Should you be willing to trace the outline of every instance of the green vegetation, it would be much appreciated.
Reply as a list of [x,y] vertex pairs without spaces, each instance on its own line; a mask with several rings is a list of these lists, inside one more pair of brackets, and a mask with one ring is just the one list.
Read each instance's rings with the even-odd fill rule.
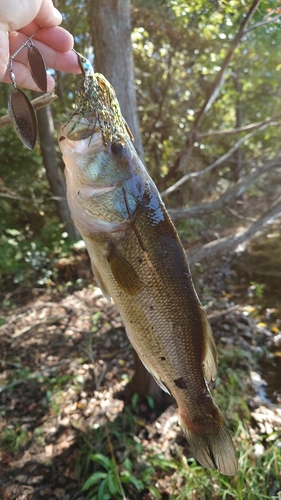
[[[161,499],[161,495],[158,491],[156,487],[150,485],[153,473],[155,473],[155,469],[153,465],[146,467],[142,472],[139,480],[133,473],[133,462],[128,458],[125,459],[119,472],[115,459],[115,458],[110,459],[104,455],[100,454],[94,454],[89,456],[91,460],[101,465],[105,472],[94,472],[83,485],[82,491],[92,490],[90,494],[93,500],[109,500],[114,499],[118,500],[124,498],[125,493],[124,490],[125,484],[128,494],[132,488],[132,495],[134,490],[141,491],[147,488],[154,498]],[[159,466],[163,467],[167,461],[164,457],[155,457],[151,456],[150,463],[157,461]],[[171,468],[170,462],[167,467]]]
[[[230,349],[219,349],[219,372],[213,393],[216,401],[228,419],[228,423],[233,432],[233,436],[239,459],[239,471],[236,477],[227,477],[214,470],[207,470],[197,464],[193,458],[186,458],[181,447],[176,442],[171,443],[173,455],[167,450],[164,455],[157,440],[153,440],[153,446],[143,443],[137,438],[140,428],[140,420],[132,407],[127,407],[114,422],[89,433],[85,442],[82,461],[80,456],[79,463],[83,485],[82,490],[87,498],[95,500],[103,498],[120,500],[125,498],[132,500],[142,498],[138,492],[150,491],[151,498],[162,499],[163,487],[170,492],[169,500],[195,500],[199,499],[210,500],[246,500],[281,499],[281,491],[280,473],[281,467],[281,433],[280,428],[269,434],[262,434],[252,426],[252,418],[247,399],[251,397],[251,390],[246,381],[245,374],[246,367],[255,368],[258,360],[241,348],[237,348],[235,353]],[[92,449],[99,451],[92,454]]]
[[0,440],[1,450],[4,452],[9,452],[11,451],[16,454],[25,446],[29,439],[28,432],[22,428],[20,424],[15,421],[13,424],[0,433]]
[[[164,191],[184,176],[204,169],[224,156],[241,140],[240,146],[215,167],[200,176],[192,177],[164,199],[170,209],[197,207],[213,203],[225,196],[256,169],[260,171],[274,159],[275,164],[247,185],[229,203],[213,209],[176,217],[179,234],[186,246],[199,247],[211,241],[238,233],[259,218],[280,195],[280,73],[281,69],[279,47],[281,42],[280,13],[274,0],[262,0],[251,21],[249,29],[233,53],[220,92],[197,129],[195,124],[242,22],[252,6],[252,0],[211,1],[199,0],[133,0],[132,5],[132,38],[139,114],[147,166],[160,191]],[[79,426],[85,398],[91,393],[98,407],[103,397],[112,403],[112,388],[116,382],[129,380],[132,373],[115,366],[107,381],[107,371],[95,374],[100,361],[114,363],[112,351],[103,359],[105,348],[98,350],[101,329],[108,330],[110,321],[97,309],[91,312],[87,330],[71,328],[75,313],[70,313],[58,343],[59,347],[67,345],[67,366],[56,372],[33,372],[34,359],[28,364],[9,358],[16,338],[11,331],[4,340],[3,359],[5,355],[12,362],[5,367],[4,390],[9,397],[15,388],[23,386],[25,391],[40,390],[40,407],[53,418],[52,426],[56,429],[67,404],[66,420],[79,441],[79,455],[75,463],[78,473],[77,486],[84,498],[91,500],[147,500],[167,498],[171,500],[281,500],[281,426],[271,424],[262,426],[254,419],[251,406],[254,394],[249,379],[249,370],[257,370],[266,347],[257,345],[255,352],[238,345],[219,345],[219,371],[214,392],[215,399],[225,415],[233,435],[239,461],[239,471],[236,477],[230,478],[199,466],[188,454],[188,449],[175,422],[166,438],[156,432],[154,420],[143,417],[140,407],[147,406],[147,414],[156,414],[157,406],[151,397],[143,400],[135,394],[130,405],[109,420],[105,411],[97,419],[93,409],[93,425]],[[67,231],[67,221],[61,219],[56,198],[48,180],[39,145],[31,152],[23,148],[10,126],[0,129],[0,293],[1,307],[0,327],[9,327],[9,312],[29,297],[28,292],[63,295],[89,284],[77,271],[76,262],[77,253]],[[237,259],[230,300],[255,307],[255,317],[274,320],[275,333],[280,334],[281,237],[278,227],[250,245]],[[0,437],[2,449],[8,464],[9,455],[19,456],[32,438],[43,448],[48,445],[48,431],[41,422],[33,431],[9,415],[9,425],[1,426]],[[64,26],[74,34],[76,49],[87,55],[92,41],[86,0],[57,1],[56,5],[64,14]],[[63,74],[56,75],[58,99],[52,104],[54,125],[64,122],[72,109],[75,86],[80,77]],[[212,302],[213,289],[201,276],[208,265],[201,261],[194,270],[204,300]],[[70,360],[82,355],[77,349],[78,338],[90,331],[89,343],[82,351],[91,355],[85,361],[80,357],[73,370],[68,371]],[[83,362],[90,364],[93,375],[89,392],[81,396],[89,379],[77,370]],[[0,116],[7,114],[7,85],[0,86]],[[3,419],[15,407],[3,404],[0,414]],[[58,147],[54,146],[58,162],[58,170],[63,169]],[[43,346],[42,353],[51,347],[57,332],[54,328],[49,346]],[[190,146],[186,159],[179,165],[184,149]],[[270,122],[262,128],[256,124],[270,118]],[[30,343],[23,356],[36,346]],[[23,394],[17,394],[18,401],[25,400]],[[48,325],[47,320],[42,327],[44,335]],[[22,402],[22,411],[31,412]],[[102,379],[100,389],[93,385]],[[247,127],[243,132],[232,130]]]
[[[261,353],[254,355],[242,347],[219,347],[219,372],[213,392],[216,401],[226,417],[233,436],[239,460],[239,470],[237,476],[233,477],[224,476],[214,470],[208,470],[198,465],[193,458],[188,458],[186,442],[180,436],[179,427],[174,423],[177,433],[170,437],[161,436],[161,440],[157,437],[155,425],[147,422],[140,414],[140,408],[143,403],[139,398],[134,398],[132,405],[124,408],[112,422],[95,424],[93,428],[80,428],[79,423],[75,424],[80,439],[79,452],[76,456],[76,468],[83,498],[94,500],[139,500],[145,498],[161,500],[165,491],[169,494],[169,500],[231,500],[260,500],[271,499],[280,500],[281,496],[280,470],[281,466],[281,428],[269,422],[273,429],[269,432],[261,432],[258,426],[253,424],[253,419],[249,405],[253,395],[247,379],[248,370],[257,368]],[[44,388],[50,413],[55,417],[60,415],[69,394],[79,394],[85,382],[83,377],[57,374],[50,377],[39,376],[31,378],[29,370],[20,369],[16,376],[25,378],[29,386],[37,380]],[[1,431],[0,435],[2,452],[16,454],[25,448],[32,436],[18,421],[14,420],[9,426]],[[33,430],[33,438],[42,447],[46,446],[47,427],[43,424]],[[146,406],[153,412],[153,404],[149,401]]]
[[0,255],[1,285],[7,289],[12,289],[15,285],[36,286],[41,286],[48,287],[56,283],[56,273],[55,264],[58,258],[69,255],[71,251],[71,244],[67,238],[67,233],[62,232],[62,225],[53,222],[49,223],[47,222],[42,231],[40,237],[35,237],[33,232],[27,229],[21,231],[17,229],[6,228],[0,239]]
[[[210,2],[199,0],[187,4],[185,0],[135,0],[132,9],[132,37],[140,122],[148,169],[162,192],[185,174],[203,169],[227,152],[244,135],[235,133],[219,134],[223,130],[230,130],[260,122],[271,116],[277,117],[263,130],[258,129],[216,168],[184,184],[164,200],[169,207],[188,207],[217,199],[256,166],[261,166],[279,154],[279,135],[278,130],[280,103],[278,96],[280,64],[277,48],[280,43],[280,20],[268,22],[279,14],[274,1],[261,1],[251,21],[249,30],[232,55],[223,85],[217,99],[205,115],[190,153],[188,162],[177,170],[176,161],[193,133],[194,122],[214,81],[218,75],[224,60],[244,16],[249,12],[252,1]],[[1,289],[11,292],[21,284],[42,288],[51,287],[57,284],[55,265],[57,259],[71,252],[65,221],[60,220],[57,202],[48,181],[39,145],[31,152],[21,146],[12,128],[8,126],[1,129],[0,144],[0,263]],[[225,209],[200,217],[182,217],[179,226],[180,236],[190,244],[207,242],[228,230],[237,221]],[[75,0],[66,3],[59,0],[55,3],[63,13],[65,27],[73,33],[78,51],[87,53],[90,45],[90,29],[86,1]],[[249,185],[245,195],[245,211],[242,203],[238,215],[242,217],[254,215],[270,203],[272,195],[280,181],[280,168],[278,166]],[[75,87],[79,77],[65,74],[56,76],[59,98],[52,104],[55,127],[66,119],[72,106]],[[0,115],[6,114],[8,86],[0,85]],[[63,166],[57,149],[58,169]],[[255,209],[246,203],[254,197]]]

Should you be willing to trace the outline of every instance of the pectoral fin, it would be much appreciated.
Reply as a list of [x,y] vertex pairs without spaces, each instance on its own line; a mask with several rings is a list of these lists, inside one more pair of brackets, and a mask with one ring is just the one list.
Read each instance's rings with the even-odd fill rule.
[[140,290],[144,288],[144,284],[130,263],[117,248],[113,242],[109,242],[107,259],[111,268],[111,270],[115,279],[123,291],[130,295],[135,295],[140,292]]
[[111,299],[110,293],[109,293],[105,284],[96,266],[95,266],[93,262],[91,262],[92,264],[92,269],[98,286],[101,290],[104,296],[110,301]]

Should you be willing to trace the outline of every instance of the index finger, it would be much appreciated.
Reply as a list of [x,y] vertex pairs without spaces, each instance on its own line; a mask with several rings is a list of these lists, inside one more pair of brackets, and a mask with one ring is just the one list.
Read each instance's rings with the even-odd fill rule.
[[49,27],[61,24],[62,20],[62,16],[60,12],[54,6],[52,0],[45,0],[41,2],[41,4],[40,8],[35,18],[35,21],[40,25],[47,27],[49,26]]
[[31,37],[35,32],[34,40],[37,40],[50,47],[60,52],[67,52],[73,48],[74,42],[73,37],[68,31],[63,28],[58,26],[54,27],[42,27],[41,30],[39,25],[33,21],[33,22],[18,31],[28,37]]

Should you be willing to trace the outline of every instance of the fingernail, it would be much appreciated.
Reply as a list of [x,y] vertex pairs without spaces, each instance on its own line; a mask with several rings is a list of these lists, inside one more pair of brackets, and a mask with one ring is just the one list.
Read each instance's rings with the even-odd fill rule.
[[74,39],[73,35],[69,33],[69,34],[71,38],[71,46],[69,50],[71,50],[73,48],[74,44]]
[[47,74],[47,92],[49,92],[53,90],[55,86],[55,81],[53,77],[51,75]]
[[53,16],[56,20],[57,24],[61,24],[62,20],[62,15],[58,9],[54,7],[53,12]]

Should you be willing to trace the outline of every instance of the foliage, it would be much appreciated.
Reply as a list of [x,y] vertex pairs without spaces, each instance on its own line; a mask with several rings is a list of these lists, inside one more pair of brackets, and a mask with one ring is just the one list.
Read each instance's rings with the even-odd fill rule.
[[3,429],[0,433],[0,438],[1,450],[6,452],[11,451],[16,454],[25,446],[29,439],[28,434],[26,430],[22,429],[21,425],[15,422],[6,429]]
[[[183,146],[188,143],[196,117],[213,82],[218,74],[226,54],[244,17],[251,6],[252,1],[210,2],[199,0],[188,3],[184,0],[134,0],[132,8],[132,38],[140,120],[147,164],[151,174],[162,190],[173,183],[184,173],[174,168],[176,159]],[[1,162],[0,169],[0,224],[2,256],[0,271],[4,272],[3,265],[4,256],[11,282],[25,281],[27,262],[20,261],[19,255],[24,257],[27,252],[36,253],[42,269],[47,269],[29,282],[42,281],[47,284],[53,254],[57,254],[54,239],[61,239],[62,228],[54,228],[58,220],[56,205],[46,178],[39,147],[32,152],[25,150],[10,127],[1,128],[0,145]],[[243,126],[265,119],[271,114],[277,115],[280,111],[279,88],[279,73],[281,68],[278,53],[275,49],[280,43],[280,20],[248,31],[231,59],[220,95],[206,114],[199,133],[206,133],[210,131],[236,128],[238,108],[241,114]],[[167,199],[168,206],[175,207],[188,205],[219,196],[231,186],[237,175],[245,174],[255,165],[260,165],[279,151],[278,127],[270,126],[246,140],[240,148],[243,164],[238,173],[235,153],[213,171],[184,185]],[[91,57],[91,34],[86,0],[63,2],[56,0],[55,4],[63,14],[63,25],[74,35],[76,48]],[[195,141],[185,171],[200,170],[226,152],[241,135],[211,135]],[[58,99],[52,104],[55,126],[65,120],[72,108],[75,86],[79,78],[68,74],[54,74]],[[181,236],[196,241],[200,240],[202,219],[181,222]],[[272,12],[273,18],[278,12],[275,2],[262,0],[250,24],[250,28]],[[279,181],[280,169],[276,169],[267,180],[263,177],[256,192],[261,196],[270,194]],[[0,87],[0,114],[6,114],[8,92],[6,84]],[[44,235],[50,226],[54,229],[49,244]],[[6,230],[15,230],[21,233],[12,240]],[[256,188],[256,183],[251,186],[252,193]]]
[[[124,412],[110,427],[106,427],[108,446],[111,451],[111,456],[110,458],[102,452],[88,455],[87,444],[84,451],[86,464],[88,469],[93,465],[92,461],[98,465],[98,470],[94,465],[94,471],[83,484],[82,491],[87,491],[87,497],[95,500],[106,499],[122,499],[126,495],[133,499],[138,499],[138,492],[149,491],[152,498],[161,499],[161,495],[154,484],[159,471],[168,472],[177,468],[177,463],[160,452],[160,450],[147,452],[144,449],[142,444],[134,439],[134,435],[136,431],[136,421],[133,408],[134,404],[131,409],[127,407]],[[99,430],[94,432],[95,449],[105,450],[102,444],[102,438],[103,434]],[[115,456],[115,449],[117,454],[122,456],[122,461],[117,463]]]
[[82,491],[92,489],[91,496],[92,500],[99,500],[122,499],[124,493],[123,486],[127,486],[128,489],[133,488],[138,491],[142,491],[146,486],[155,499],[160,498],[161,497],[156,488],[150,486],[152,473],[154,472],[154,467],[149,467],[144,470],[140,480],[133,474],[133,464],[129,458],[125,459],[119,473],[116,463],[114,459],[110,459],[104,455],[100,454],[92,454],[89,459],[100,464],[106,472],[94,472],[83,485]]
[[[105,304],[98,293],[92,300],[92,291],[84,288],[84,293],[79,292],[52,303],[47,299],[34,301],[31,307],[19,309],[8,314],[5,334],[1,335],[2,343],[11,342],[9,349],[2,349],[4,370],[1,374],[1,391],[6,403],[1,407],[2,427],[0,435],[3,460],[10,461],[12,472],[19,477],[19,467],[27,475],[27,467],[19,453],[27,457],[36,444],[38,467],[44,462],[47,468],[43,484],[53,484],[65,474],[66,494],[79,494],[84,498],[98,498],[98,494],[118,499],[139,500],[167,497],[171,500],[196,499],[214,500],[279,498],[281,489],[280,476],[281,454],[280,410],[275,405],[255,407],[261,404],[249,381],[250,372],[260,370],[260,360],[264,355],[269,336],[268,328],[263,327],[263,336],[258,335],[260,326],[255,327],[253,322],[240,323],[247,317],[243,314],[234,314],[230,323],[220,317],[216,321],[218,332],[224,332],[218,349],[219,372],[212,392],[227,421],[239,460],[238,475],[230,478],[202,467],[192,458],[186,441],[170,410],[168,419],[157,419],[160,409],[155,402],[134,396],[131,405],[124,407],[115,391],[120,389],[120,381],[131,374],[131,362],[121,363],[130,350],[125,332],[117,333],[118,316],[112,312],[112,305]],[[99,376],[100,359],[105,361],[108,370],[99,385],[96,380]],[[262,370],[264,378],[273,371],[272,360],[267,356],[268,366]],[[259,420],[267,410],[274,416],[260,427]],[[280,336],[280,320],[271,331]],[[237,322],[247,328],[235,331]],[[278,366],[274,374],[279,382]],[[231,324],[230,331],[222,327]],[[104,321],[111,323],[104,329]],[[49,453],[54,445],[53,456]]]
[[[238,29],[242,19],[252,2],[211,2],[197,1],[188,4],[184,1],[149,1],[134,2],[133,23],[133,42],[142,128],[148,168],[162,190],[182,176],[182,171],[171,174],[177,155],[183,146],[188,143],[194,122],[212,83],[216,77],[229,47]],[[280,66],[275,47],[280,39],[280,22],[251,30],[236,50],[230,62],[223,87],[215,103],[205,115],[200,132],[237,128],[237,113],[239,108],[244,126],[280,112],[280,104],[277,98]],[[234,180],[237,161],[234,153],[216,171],[190,182],[179,189],[167,202],[172,206],[188,205],[221,192],[221,180]],[[202,169],[228,150],[240,136],[231,135],[211,136],[196,140],[185,169],[188,172]],[[246,172],[255,158],[264,156],[279,149],[277,128],[271,127],[247,140],[240,148]],[[274,3],[262,2],[250,25],[258,23],[266,12],[275,7]]]
[[[279,126],[280,122],[280,58],[277,49],[281,40],[280,20],[249,31],[234,52],[218,97],[204,117],[197,138],[192,135],[194,124],[240,25],[252,4],[250,0],[241,1],[169,0],[134,0],[132,8],[132,35],[139,114],[147,164],[150,172],[162,191],[171,185],[185,173],[199,170],[209,165],[230,149],[241,134],[210,135],[210,130],[221,131],[239,127],[239,113],[243,127],[276,115],[274,125],[259,131],[240,146],[242,166],[234,153],[208,174],[190,181],[168,198],[168,207],[188,206],[216,199],[234,185],[239,177],[262,165],[280,152]],[[104,427],[100,426],[84,435],[84,445],[79,462],[81,491],[87,498],[108,500],[122,498],[126,495],[133,500],[149,494],[151,498],[161,498],[157,483],[169,475],[169,484],[174,491],[169,500],[197,499],[214,500],[280,498],[281,440],[280,429],[271,435],[252,433],[252,419],[247,402],[247,385],[245,379],[245,368],[256,366],[257,360],[247,350],[232,347],[220,351],[220,369],[214,396],[235,433],[235,442],[240,454],[238,475],[233,478],[222,476],[216,471],[205,470],[191,458],[186,458],[181,447],[175,442],[172,450],[150,445],[148,440],[143,444],[135,437],[147,426],[138,416],[138,398],[134,396],[132,405],[107,426],[107,440]],[[56,204],[46,177],[39,146],[32,152],[24,150],[10,126],[0,129],[0,284],[3,291],[10,292],[19,286],[50,288],[59,285],[55,263],[59,257],[69,255],[71,246],[58,217]],[[264,258],[264,249],[253,245],[237,273],[255,300],[269,297],[267,306],[272,308],[273,300],[267,293],[271,288],[280,297],[280,232],[272,240],[270,258]],[[86,0],[56,0],[56,5],[63,13],[65,27],[74,34],[76,49],[91,56],[91,37]],[[179,224],[180,237],[192,243],[207,237],[208,233],[230,228],[230,217],[222,211],[203,219],[188,218]],[[55,74],[58,99],[52,106],[55,125],[64,121],[73,108],[75,85],[79,78],[68,74]],[[265,206],[280,189],[280,166],[270,174],[255,182],[244,197],[246,216],[251,215],[251,203],[261,199]],[[74,391],[84,384],[83,375],[44,378],[46,401],[55,416],[60,415],[64,386],[73,384]],[[0,432],[4,451],[19,451],[29,439],[28,433],[15,421],[12,427]],[[275,1],[262,0],[251,22],[251,28],[277,7]],[[176,160],[184,146],[195,139],[187,164],[180,170],[175,169]],[[7,112],[7,86],[0,85],[0,104],[1,116]],[[99,312],[92,316],[91,332],[97,333],[101,320]],[[28,370],[21,367],[16,375],[31,380]],[[147,399],[148,407],[155,411],[153,400]],[[6,299],[4,306],[10,308],[10,300]],[[37,428],[37,439],[44,439]],[[5,324],[5,318],[0,317],[0,325]]]
[[36,237],[33,231],[30,230],[28,225],[22,230],[6,228],[0,239],[0,282],[3,287],[8,290],[13,288],[13,285],[35,286],[39,286],[51,287],[56,281],[56,272],[55,265],[57,258],[70,253],[71,244],[58,221],[54,222],[46,221],[45,225],[42,229],[40,237]]
[[[109,456],[105,454],[104,430],[100,429],[93,432],[91,438],[87,438],[82,461],[86,463],[87,477],[81,491],[87,491],[87,497],[97,500],[101,498],[115,499],[130,498],[130,500],[141,498],[137,493],[149,490],[152,498],[162,498],[160,489],[155,487],[156,476],[159,484],[166,471],[169,475],[169,483],[174,493],[169,496],[170,500],[200,499],[211,500],[248,499],[253,500],[280,499],[281,487],[279,472],[281,465],[281,437],[280,430],[272,435],[260,435],[249,432],[252,417],[245,396],[248,390],[245,378],[245,369],[256,366],[257,360],[247,351],[241,348],[221,349],[219,353],[219,372],[216,382],[216,388],[212,391],[216,401],[228,419],[228,424],[234,433],[234,441],[239,454],[239,468],[237,476],[233,477],[222,476],[218,471],[204,469],[192,458],[186,458],[182,449],[178,446],[174,449],[173,459],[169,453],[163,454],[157,442],[153,449],[133,438],[138,432],[137,408],[125,408],[125,412],[106,428],[109,442]],[[100,465],[89,475],[88,471],[93,462]],[[101,451],[92,455],[91,447]],[[280,491],[273,496],[270,491]],[[114,449],[114,459],[111,453]],[[80,465],[82,471],[84,466]],[[86,445],[90,442],[91,446]]]

